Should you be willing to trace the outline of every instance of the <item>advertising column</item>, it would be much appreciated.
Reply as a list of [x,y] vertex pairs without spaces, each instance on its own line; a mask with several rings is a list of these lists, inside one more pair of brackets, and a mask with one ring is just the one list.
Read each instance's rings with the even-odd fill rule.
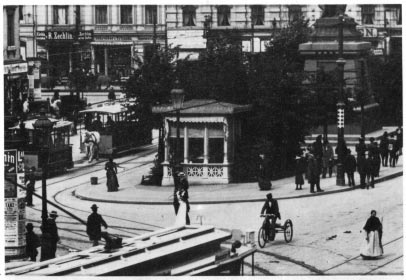
[[25,185],[24,160],[24,152],[16,149],[4,150],[5,178],[9,180],[5,180],[4,189],[5,233],[5,255],[6,259],[23,257],[25,254],[26,239],[25,241],[25,224],[26,220],[25,207],[25,191],[9,181],[15,182],[21,185]]
[[38,60],[35,61],[33,60],[28,62],[28,73],[29,89],[29,98],[31,98],[31,100],[40,100],[41,98],[41,77],[40,79],[41,73],[40,68],[42,63]]

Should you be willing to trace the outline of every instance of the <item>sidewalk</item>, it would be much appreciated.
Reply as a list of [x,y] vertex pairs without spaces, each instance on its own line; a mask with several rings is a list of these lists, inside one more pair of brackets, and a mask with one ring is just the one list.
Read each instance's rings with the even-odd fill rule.
[[[331,178],[321,179],[320,185],[324,192],[311,194],[309,190],[309,185],[306,181],[303,190],[295,190],[294,177],[291,177],[278,180],[272,182],[273,185],[270,191],[260,191],[257,183],[248,183],[221,185],[192,185],[189,189],[190,204],[209,204],[249,202],[264,201],[265,197],[268,192],[272,192],[274,197],[279,200],[329,194],[338,192],[349,191],[354,189],[347,186],[336,186],[336,178],[335,175]],[[75,196],[84,200],[103,202],[138,204],[149,204],[153,205],[172,204],[173,198],[173,187],[169,186],[164,187],[136,185],[129,185],[134,181],[129,178],[120,177],[120,188],[118,192],[107,192],[105,185],[106,181],[105,177],[99,179],[98,185],[86,185],[78,187],[75,191]],[[380,177],[374,179],[376,183],[391,179],[403,175],[403,161],[401,156],[396,167],[381,167],[380,173]],[[357,172],[355,175],[355,181],[359,185],[359,176]],[[125,176],[129,176],[132,174],[126,174]]]

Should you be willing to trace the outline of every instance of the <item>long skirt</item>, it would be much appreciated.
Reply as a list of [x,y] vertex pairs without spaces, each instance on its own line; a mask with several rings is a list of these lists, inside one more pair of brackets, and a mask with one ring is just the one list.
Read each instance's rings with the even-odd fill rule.
[[369,241],[367,241],[364,237],[363,243],[360,254],[362,257],[366,259],[371,258],[375,258],[383,255],[383,249],[380,243],[378,231],[372,231],[368,233]]
[[106,174],[107,180],[107,191],[109,192],[113,192],[118,191],[119,186],[117,177],[116,173],[112,170],[107,170]]
[[185,202],[180,200],[179,202],[179,206],[174,226],[182,226],[186,225],[186,224],[187,206]]

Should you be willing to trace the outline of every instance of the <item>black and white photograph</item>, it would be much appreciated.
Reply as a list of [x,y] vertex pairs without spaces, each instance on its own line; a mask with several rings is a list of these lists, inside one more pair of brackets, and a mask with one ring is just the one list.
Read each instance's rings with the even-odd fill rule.
[[190,276],[302,278],[325,277],[403,279],[404,273],[403,111],[402,20],[403,6],[401,1],[286,1],[111,1],[37,2],[6,0],[3,4],[3,81],[2,123],[4,166],[4,228],[1,246],[3,276],[59,277],[89,276],[160,277]]

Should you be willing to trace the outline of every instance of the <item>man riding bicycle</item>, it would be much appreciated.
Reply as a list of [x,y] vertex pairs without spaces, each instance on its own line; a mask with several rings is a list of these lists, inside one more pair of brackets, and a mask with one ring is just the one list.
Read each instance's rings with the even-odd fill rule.
[[[270,240],[273,240],[275,236],[275,226],[276,220],[277,218],[281,219],[280,212],[279,214],[279,209],[277,200],[272,198],[272,193],[269,193],[266,195],[267,199],[264,204],[261,211],[261,215],[265,213],[266,214],[273,214],[273,216],[267,216],[265,219],[265,231],[267,236],[270,236]],[[270,219],[272,219],[272,223],[269,222]],[[270,231],[271,228],[271,233]]]

